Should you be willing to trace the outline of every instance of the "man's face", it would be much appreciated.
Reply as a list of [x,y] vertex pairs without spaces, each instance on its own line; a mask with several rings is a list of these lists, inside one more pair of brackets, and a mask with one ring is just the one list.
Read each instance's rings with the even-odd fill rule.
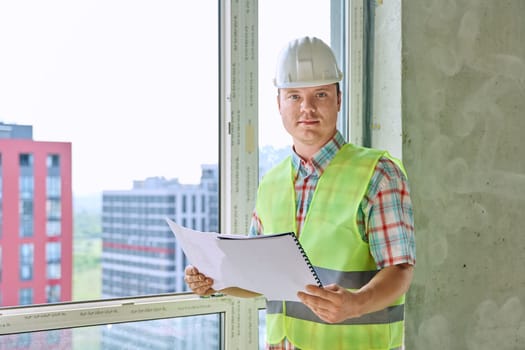
[[337,117],[341,104],[341,98],[338,92],[336,84],[302,88],[281,88],[277,98],[279,110],[281,115],[283,124],[288,133],[292,136],[295,146],[310,146],[322,147],[335,134],[336,130]]

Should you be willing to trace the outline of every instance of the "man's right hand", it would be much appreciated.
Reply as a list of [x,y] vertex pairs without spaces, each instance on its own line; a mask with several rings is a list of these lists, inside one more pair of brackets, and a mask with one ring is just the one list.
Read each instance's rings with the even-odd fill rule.
[[197,268],[189,264],[185,269],[185,276],[184,280],[192,291],[196,294],[202,296],[207,296],[213,294],[217,292],[212,288],[213,283],[212,279],[199,272]]

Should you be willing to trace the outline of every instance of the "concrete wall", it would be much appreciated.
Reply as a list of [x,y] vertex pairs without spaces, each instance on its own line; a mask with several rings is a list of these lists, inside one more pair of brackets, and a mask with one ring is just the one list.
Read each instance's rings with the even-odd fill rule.
[[402,108],[401,104],[402,68],[402,61],[401,0],[388,0],[380,3],[375,8],[374,18],[373,79],[372,87],[373,91],[372,105],[372,114],[370,130],[371,138],[371,145],[375,148],[388,150],[390,154],[398,158],[402,158]]
[[402,2],[402,107],[403,159],[409,174],[415,211],[418,257],[415,279],[408,296],[407,307],[407,349],[429,350],[464,349],[525,349],[525,53],[525,0],[408,0]]

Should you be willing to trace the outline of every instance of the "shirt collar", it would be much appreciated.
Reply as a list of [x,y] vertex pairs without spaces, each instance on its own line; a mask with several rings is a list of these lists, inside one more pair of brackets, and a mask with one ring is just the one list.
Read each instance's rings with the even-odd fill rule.
[[304,161],[294,150],[292,153],[292,164],[294,169],[298,174],[298,176],[306,176],[314,172],[320,176],[340,149],[347,143],[342,135],[339,131],[336,131],[335,135],[315,154],[309,162]]

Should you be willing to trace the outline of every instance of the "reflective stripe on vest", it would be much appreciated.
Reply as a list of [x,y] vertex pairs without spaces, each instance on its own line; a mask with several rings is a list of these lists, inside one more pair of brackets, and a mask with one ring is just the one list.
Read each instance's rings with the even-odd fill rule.
[[351,272],[340,271],[314,266],[314,268],[319,278],[323,285],[334,283],[336,283],[343,287],[347,289],[359,289],[365,285],[377,274],[378,270],[366,271],[349,271]]
[[[360,324],[383,324],[402,321],[404,320],[405,307],[403,304],[388,307],[385,309],[367,314],[360,317],[352,318],[335,324],[343,325]],[[284,307],[282,301],[268,301],[266,307],[266,314],[278,314],[283,313],[283,310],[286,309],[286,316],[288,316],[314,322],[328,324],[334,324],[326,322],[321,319],[302,303],[294,301],[286,301]]]
[[[379,311],[363,315],[362,317],[348,319],[336,324],[341,325],[355,325],[378,324],[384,324],[402,321],[404,320],[404,304],[399,305],[394,305]],[[324,321],[314,314],[310,309],[300,302],[285,301],[285,307],[281,301],[267,301],[267,314],[279,314],[284,312],[287,316],[319,323],[332,324]]]

